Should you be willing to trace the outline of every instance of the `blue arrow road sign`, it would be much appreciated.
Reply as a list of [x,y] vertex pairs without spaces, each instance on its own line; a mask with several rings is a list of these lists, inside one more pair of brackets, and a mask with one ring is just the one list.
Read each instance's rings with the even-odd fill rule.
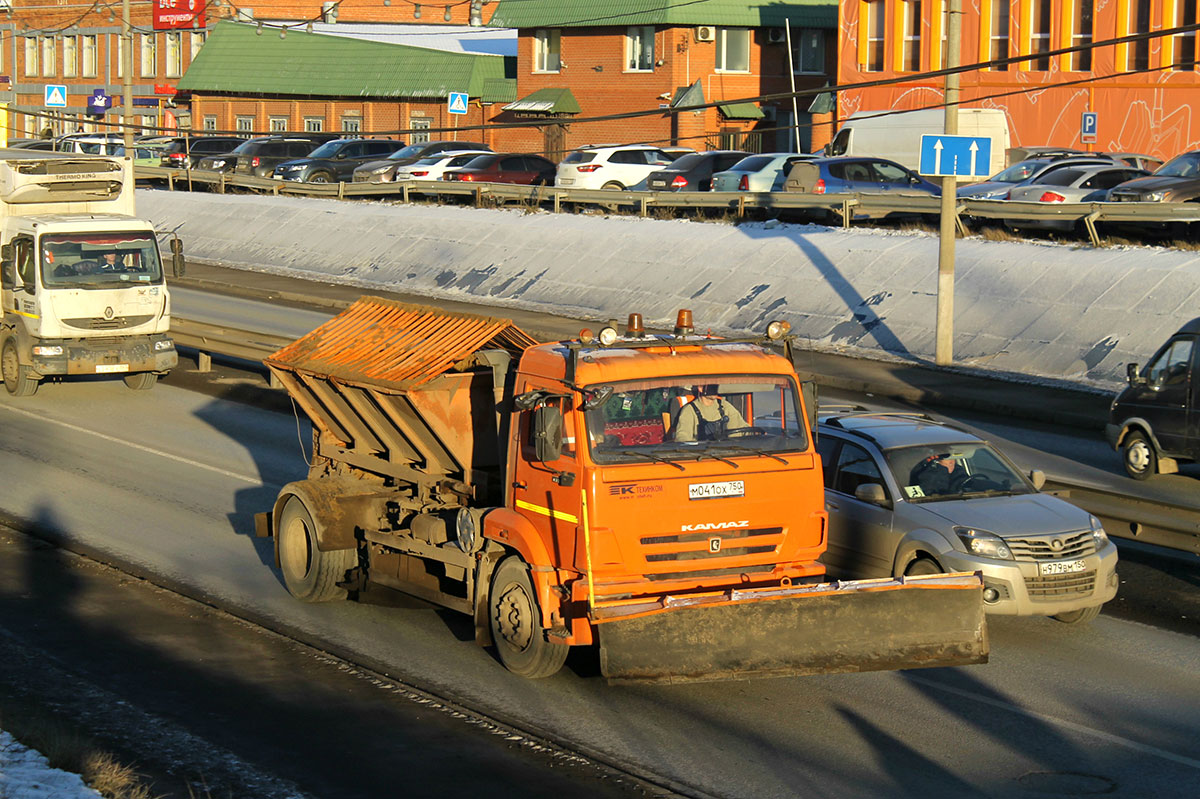
[[448,98],[448,111],[452,114],[466,114],[468,110],[468,94],[464,92],[450,92]]
[[67,87],[64,85],[46,85],[44,103],[45,107],[67,107]]
[[992,141],[987,137],[957,136],[930,134],[922,135],[918,173],[929,176],[954,176],[987,177],[990,171]]

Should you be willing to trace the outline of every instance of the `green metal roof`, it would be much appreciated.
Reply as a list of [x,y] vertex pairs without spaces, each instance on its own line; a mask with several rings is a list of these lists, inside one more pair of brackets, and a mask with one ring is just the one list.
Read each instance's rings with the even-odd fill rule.
[[786,18],[793,27],[837,29],[838,0],[772,0],[768,2],[755,2],[751,0],[703,0],[699,2],[672,2],[668,0],[614,0],[607,2],[592,0],[500,0],[490,21],[489,26],[524,29],[537,28],[594,27],[638,25],[676,26],[706,25],[736,27],[782,27]]
[[581,112],[581,108],[573,94],[568,88],[542,88],[519,100],[504,106],[504,110],[546,113],[565,113],[576,114]]
[[445,98],[451,92],[467,92],[470,97],[493,102],[506,101],[507,96],[489,96],[489,87],[501,88],[500,80],[515,78],[515,58],[493,55],[458,53],[289,30],[285,38],[268,26],[259,36],[256,25],[220,21],[177,85],[180,91],[238,94],[338,97],[362,97]]
[[754,102],[733,102],[731,103],[721,103],[717,106],[721,113],[728,119],[763,119],[765,115],[759,107]]

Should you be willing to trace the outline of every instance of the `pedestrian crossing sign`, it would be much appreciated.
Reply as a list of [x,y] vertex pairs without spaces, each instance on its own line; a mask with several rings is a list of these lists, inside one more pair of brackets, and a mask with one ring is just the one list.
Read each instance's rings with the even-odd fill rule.
[[47,107],[67,107],[66,97],[68,88],[64,85],[46,85],[45,90],[44,105]]
[[450,92],[448,98],[448,112],[452,114],[466,114],[468,110],[468,94],[464,92]]

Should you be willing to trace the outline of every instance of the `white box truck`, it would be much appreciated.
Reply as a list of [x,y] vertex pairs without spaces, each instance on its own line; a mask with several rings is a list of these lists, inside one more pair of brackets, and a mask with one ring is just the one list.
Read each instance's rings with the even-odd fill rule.
[[7,392],[18,396],[33,394],[42,378],[65,375],[120,375],[131,389],[148,389],[177,363],[177,354],[169,332],[170,302],[153,225],[135,216],[133,168],[130,159],[0,149],[0,302],[4,307],[0,326],[0,369]]
[[[856,112],[845,121],[832,141],[824,150],[827,156],[875,156],[893,160],[915,171],[919,169],[921,139],[923,135],[944,134],[945,111],[941,108],[899,112],[885,110]],[[991,161],[987,174],[994,174],[1005,168],[1005,153],[1010,145],[1010,131],[1005,113],[1002,109],[960,108],[958,114],[959,135],[991,138]],[[977,177],[960,176],[961,181],[976,181]]]

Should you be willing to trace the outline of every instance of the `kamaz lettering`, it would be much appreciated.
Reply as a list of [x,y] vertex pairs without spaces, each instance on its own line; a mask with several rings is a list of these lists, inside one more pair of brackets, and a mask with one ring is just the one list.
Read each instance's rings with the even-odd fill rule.
[[750,523],[748,519],[738,521],[719,522],[711,523],[685,524],[681,526],[681,532],[713,530],[721,530],[748,527]]

